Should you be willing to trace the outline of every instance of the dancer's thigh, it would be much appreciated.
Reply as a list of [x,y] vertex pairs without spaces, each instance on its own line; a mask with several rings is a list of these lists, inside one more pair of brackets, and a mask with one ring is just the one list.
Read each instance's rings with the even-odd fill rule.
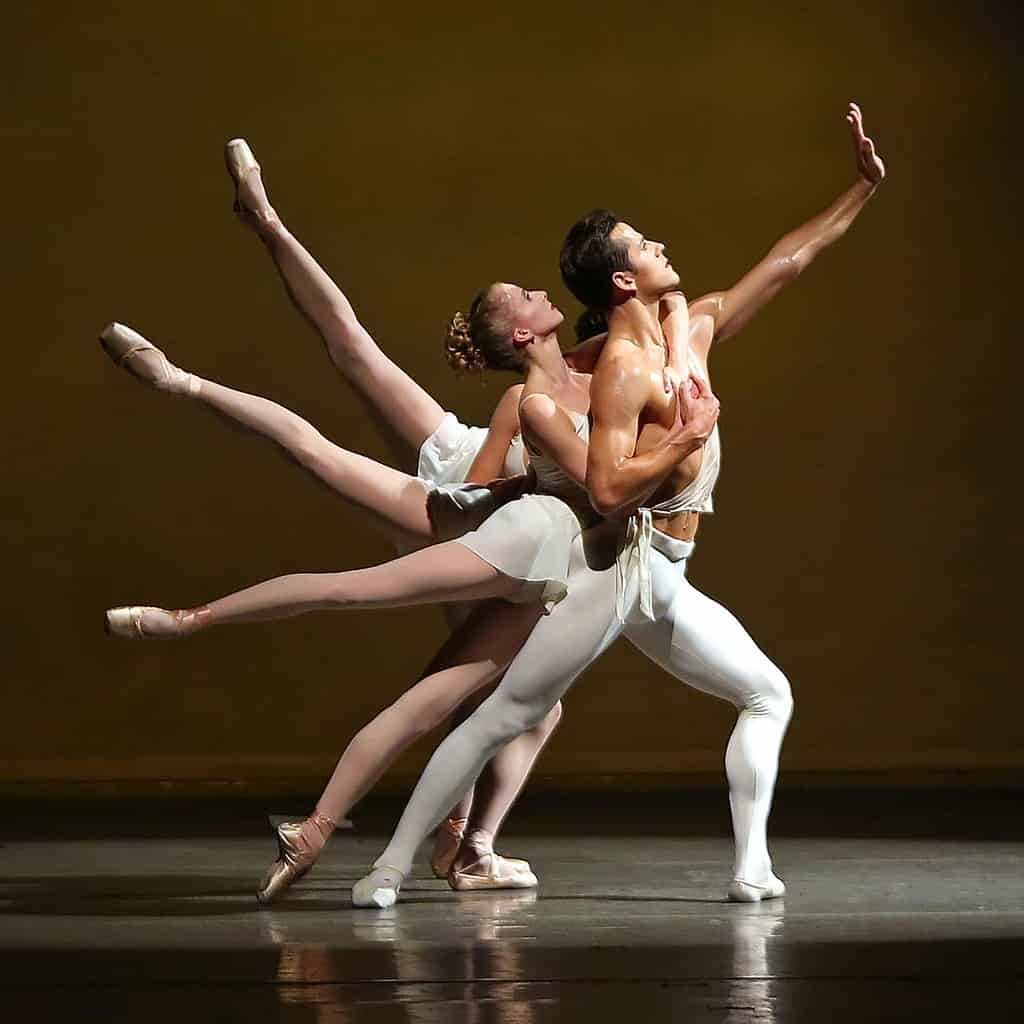
[[329,603],[350,608],[399,607],[449,601],[476,601],[491,598],[516,598],[522,591],[522,583],[503,574],[462,544],[450,541],[421,549],[399,558],[372,567],[321,576]]
[[[694,588],[684,576],[685,562],[673,563],[656,551],[651,556],[657,621],[639,620],[635,611],[624,633],[637,648],[678,679],[697,689],[742,707],[767,689],[786,684],[783,675],[756,644],[735,616],[724,607]],[[669,601],[664,598],[670,590],[675,591]]]
[[385,531],[400,548],[430,543],[433,538],[433,530],[427,511],[427,486],[418,478],[385,465],[365,456],[346,450],[319,435],[315,441],[308,444],[303,452],[303,462],[320,480],[348,501],[369,514],[372,523]]
[[517,727],[529,728],[541,719],[562,696],[579,674],[611,644],[622,630],[615,614],[615,567],[593,569],[587,562],[581,537],[577,537],[573,546],[566,597],[541,619],[507,670],[499,686],[474,715],[498,716],[513,713]]
[[394,710],[417,724],[422,732],[437,726],[467,700],[473,708],[487,695],[479,692],[496,681],[520,649],[541,616],[542,610],[538,603],[516,604],[500,600],[488,600],[476,605],[465,623],[450,636],[434,657],[418,682],[393,705]]

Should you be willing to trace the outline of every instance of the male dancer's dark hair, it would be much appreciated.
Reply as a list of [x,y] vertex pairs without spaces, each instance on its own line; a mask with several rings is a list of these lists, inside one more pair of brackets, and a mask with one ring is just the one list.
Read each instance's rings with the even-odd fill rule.
[[560,268],[563,281],[577,299],[590,309],[607,310],[611,308],[615,294],[611,279],[613,273],[632,269],[626,245],[611,239],[610,234],[621,219],[611,211],[606,209],[596,209],[570,227],[562,246],[560,256]]

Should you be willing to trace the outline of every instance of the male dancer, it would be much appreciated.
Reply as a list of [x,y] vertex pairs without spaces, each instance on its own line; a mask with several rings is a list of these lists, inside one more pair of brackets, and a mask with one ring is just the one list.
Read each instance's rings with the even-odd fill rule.
[[[494,693],[438,747],[423,774],[391,840],[369,874],[352,888],[356,906],[387,906],[393,903],[419,843],[501,743],[539,720],[579,674],[624,628],[631,641],[680,680],[733,703],[740,712],[725,755],[736,846],[730,900],[755,901],[783,896],[786,887],[773,873],[767,846],[766,830],[781,741],[793,709],[789,683],[728,611],[694,589],[683,576],[700,512],[707,511],[718,469],[717,430],[703,448],[653,473],[652,460],[676,411],[661,385],[666,345],[656,317],[659,298],[679,285],[661,243],[653,242],[606,211],[596,211],[570,229],[560,259],[566,283],[587,306],[610,309],[609,335],[591,385],[593,427],[586,480],[595,507],[610,516],[641,506],[629,516],[625,539],[613,570],[594,561],[594,530],[580,536],[574,545],[569,595],[537,626]],[[846,116],[855,140],[859,177],[825,212],[781,239],[760,262],[732,288],[700,298],[691,308],[690,340],[694,365],[706,376],[706,356],[712,342],[736,333],[816,256],[845,233],[884,177],[884,166],[863,130],[860,110],[852,103]]]

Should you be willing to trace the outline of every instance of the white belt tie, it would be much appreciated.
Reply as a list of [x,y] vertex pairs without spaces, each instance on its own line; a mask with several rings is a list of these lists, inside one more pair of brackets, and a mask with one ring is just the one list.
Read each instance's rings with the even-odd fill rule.
[[635,571],[638,579],[640,608],[643,615],[652,622],[655,618],[653,604],[653,592],[649,566],[653,535],[653,520],[650,508],[640,508],[630,518],[627,524],[624,547],[616,559],[616,612],[619,622],[624,623],[626,619],[626,595],[631,574]]

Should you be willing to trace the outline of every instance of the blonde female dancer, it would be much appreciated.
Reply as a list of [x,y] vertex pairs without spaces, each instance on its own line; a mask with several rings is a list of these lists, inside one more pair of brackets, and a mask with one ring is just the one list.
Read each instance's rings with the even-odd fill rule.
[[[177,370],[142,338],[120,327],[105,334],[105,348],[136,374],[162,389],[199,398],[212,408],[277,441],[290,454],[341,493],[367,509],[394,506],[387,524],[420,541],[432,535],[423,510],[422,491],[408,478],[333,446],[297,416],[267,401],[242,394]],[[356,321],[350,305],[310,257],[280,225],[265,199],[256,165],[250,155],[248,181],[258,187],[244,189],[245,176],[239,175],[239,211],[247,222],[259,225],[294,299],[320,329],[337,364],[350,372],[375,411],[381,413],[381,394],[387,394],[386,410],[420,408],[419,423],[409,416],[393,425],[393,433],[419,440],[425,422],[441,420],[441,427],[455,427],[456,439],[474,428],[463,428],[383,356]],[[425,681],[362,732],[345,753],[314,817],[296,828],[306,860],[323,845],[333,820],[323,809],[340,785],[340,814],[363,793],[386,766],[387,759],[435,724],[441,707],[447,712],[459,692],[453,671],[465,678],[476,672],[475,688],[498,674],[489,663],[455,666],[442,678]],[[471,319],[487,353],[474,352],[469,323],[454,332],[452,347],[458,359],[484,358],[492,367],[515,368],[517,349],[532,344],[537,315],[561,318],[542,293],[531,293],[509,286],[495,286],[474,304]],[[481,805],[479,818],[493,827],[471,829],[468,855],[485,868],[486,879],[456,869],[456,888],[502,883],[502,861],[479,840],[495,832],[554,722],[548,719],[535,737],[522,737],[494,761],[506,761]],[[264,895],[274,896],[274,881],[286,884],[300,872],[285,843]],[[422,445],[420,462],[452,463],[435,433]],[[494,322],[503,318],[507,330],[516,304],[527,325],[514,327],[511,350]],[[506,874],[531,876],[524,862],[505,861]],[[146,614],[137,610],[130,620],[146,631]],[[508,622],[494,633],[501,641],[512,636]],[[458,836],[445,835],[450,860]],[[397,386],[406,392],[411,401],[395,403]],[[366,748],[377,752],[377,764],[368,766]],[[500,642],[491,645],[500,662],[505,653]],[[418,709],[411,735],[409,703]],[[178,616],[185,627],[202,616]],[[565,377],[565,364],[550,362],[550,366]],[[433,714],[423,714],[425,700]],[[380,743],[382,731],[391,743]]]

